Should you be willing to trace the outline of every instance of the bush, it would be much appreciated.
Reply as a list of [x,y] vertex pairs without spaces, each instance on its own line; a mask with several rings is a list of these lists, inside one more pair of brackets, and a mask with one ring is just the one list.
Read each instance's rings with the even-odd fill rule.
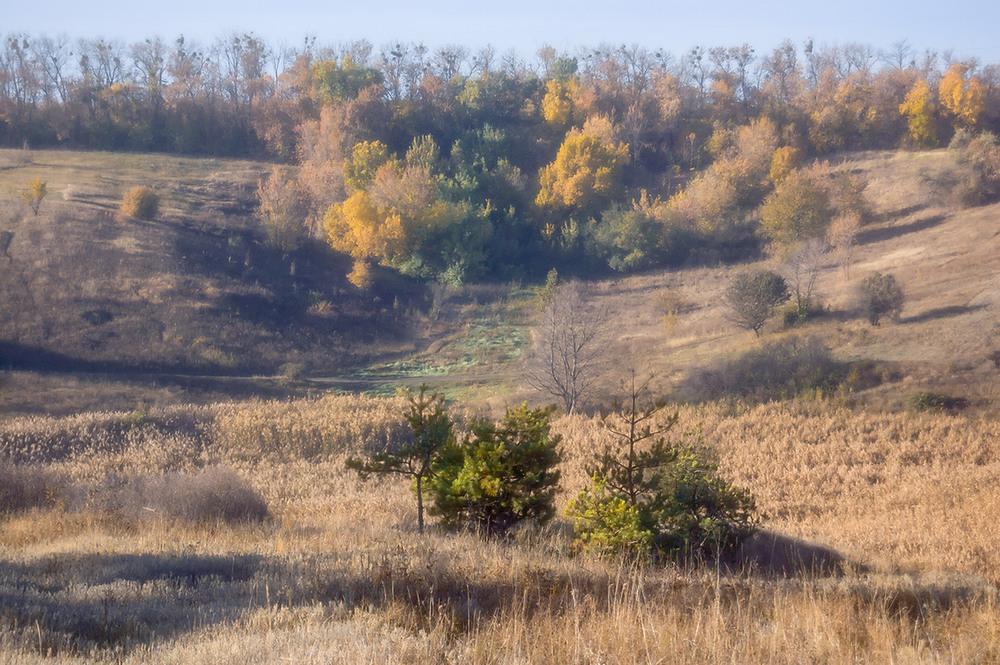
[[123,214],[129,217],[144,220],[152,220],[158,215],[160,198],[152,189],[146,186],[135,186],[125,192],[120,209]]
[[666,232],[664,226],[644,210],[636,208],[615,207],[603,213],[601,221],[592,225],[592,232],[587,239],[589,252],[599,257],[613,270],[620,272],[630,272],[650,268],[660,262],[659,242]]
[[750,270],[737,275],[726,290],[724,297],[733,314],[733,321],[742,328],[753,331],[759,338],[761,328],[772,315],[776,306],[786,301],[790,296],[786,280],[776,273],[768,270]]
[[516,408],[508,408],[504,420],[498,424],[480,420],[471,422],[472,436],[461,445],[451,444],[439,455],[434,483],[435,504],[431,512],[441,516],[443,524],[450,529],[472,528],[485,535],[505,536],[512,527],[528,519],[544,523],[554,515],[554,498],[560,473],[555,467],[561,459],[557,448],[561,437],[550,434],[549,419],[555,407],[529,409],[525,403]]
[[872,272],[861,283],[859,289],[859,297],[861,307],[872,326],[879,324],[883,316],[889,315],[897,320],[902,310],[904,299],[904,295],[893,275],[876,272]]
[[682,443],[668,443],[663,436],[677,424],[677,414],[660,420],[657,415],[664,407],[662,402],[643,408],[638,404],[650,381],[637,386],[633,378],[629,390],[629,407],[601,419],[602,423],[615,437],[616,443],[606,447],[588,470],[592,480],[567,507],[567,514],[573,517],[577,540],[585,550],[604,556],[640,560],[655,554],[688,558],[718,557],[720,553],[735,546],[754,531],[758,518],[752,496],[718,476],[716,466],[695,446]]
[[822,316],[827,312],[822,304],[810,298],[802,298],[800,302],[792,302],[781,309],[781,318],[783,323],[786,328],[793,327],[797,325]]
[[601,557],[630,560],[647,559],[653,548],[654,534],[650,529],[643,526],[643,515],[639,508],[630,504],[620,496],[610,493],[606,487],[606,480],[598,475],[591,478],[591,484],[583,488],[575,499],[570,500],[566,510],[567,514],[573,518],[576,537],[584,551]]
[[734,397],[754,401],[792,398],[808,392],[828,393],[838,388],[845,380],[849,372],[848,366],[833,359],[828,348],[820,341],[814,338],[790,337],[749,351],[733,358],[723,358],[691,373],[684,382],[683,390],[690,400],[708,400]]
[[930,411],[957,410],[964,409],[967,405],[967,401],[963,398],[955,398],[943,393],[931,391],[919,391],[909,395],[906,400],[906,404],[909,409],[919,412]]
[[956,196],[961,204],[971,206],[980,205],[994,201],[1000,194],[1000,148],[996,135],[987,131],[975,136],[966,130],[959,130],[948,147],[956,154],[956,160],[964,172],[955,188]]
[[7,462],[0,462],[0,513],[16,512],[53,503],[60,499],[61,486],[55,475],[37,466],[14,465]]
[[656,547],[662,552],[685,556],[703,557],[709,554],[716,558],[723,552],[732,549],[755,531],[759,517],[754,499],[750,493],[733,485],[718,475],[717,466],[692,446],[678,447],[676,459],[663,471],[660,491],[648,507],[657,523]]
[[28,188],[20,192],[21,196],[25,203],[32,212],[34,216],[38,215],[41,203],[47,193],[47,183],[39,177],[36,177],[30,181]]
[[178,473],[167,474],[146,483],[141,495],[145,504],[142,508],[149,508],[156,513],[197,522],[207,522],[218,521],[230,523],[262,521],[270,515],[264,499],[235,473],[228,469],[217,467],[208,469],[194,475]]

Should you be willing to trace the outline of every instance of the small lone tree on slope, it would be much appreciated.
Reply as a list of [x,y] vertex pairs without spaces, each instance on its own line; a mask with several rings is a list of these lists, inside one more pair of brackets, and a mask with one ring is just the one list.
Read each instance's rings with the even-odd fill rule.
[[427,394],[428,385],[421,385],[417,394],[409,396],[409,411],[406,418],[413,432],[413,441],[401,445],[398,449],[376,453],[369,459],[349,458],[346,463],[347,467],[356,470],[363,479],[374,473],[404,475],[413,479],[417,501],[419,533],[424,533],[424,509],[423,504],[424,484],[434,474],[433,467],[440,452],[454,442],[451,420],[442,408],[444,398],[436,393]]
[[773,271],[757,269],[743,272],[737,275],[726,290],[724,297],[733,314],[733,321],[742,328],[753,331],[758,338],[763,326],[772,315],[775,308],[789,298],[789,292],[786,280]]

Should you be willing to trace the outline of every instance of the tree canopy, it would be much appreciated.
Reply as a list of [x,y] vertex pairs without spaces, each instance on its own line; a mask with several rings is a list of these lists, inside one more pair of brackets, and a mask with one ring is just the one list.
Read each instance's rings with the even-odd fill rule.
[[[252,33],[230,33],[209,44],[154,38],[128,44],[118,40],[49,38],[10,32],[0,42],[0,145],[168,152],[261,158],[297,165],[295,182],[284,188],[301,199],[280,201],[300,219],[291,223],[369,266],[377,262],[425,278],[446,280],[539,278],[554,266],[564,273],[644,269],[667,263],[748,259],[760,254],[760,237],[789,227],[768,222],[760,235],[761,205],[810,161],[840,150],[932,146],[949,141],[956,131],[1000,132],[1000,67],[974,62],[953,62],[929,53],[919,61],[856,44],[818,47],[787,42],[760,54],[749,45],[698,47],[679,55],[635,46],[586,48],[562,52],[543,46],[534,59],[450,46],[435,50],[402,41],[378,47],[363,40],[332,47],[309,38],[296,48],[272,45]],[[259,216],[274,227],[274,209]]]

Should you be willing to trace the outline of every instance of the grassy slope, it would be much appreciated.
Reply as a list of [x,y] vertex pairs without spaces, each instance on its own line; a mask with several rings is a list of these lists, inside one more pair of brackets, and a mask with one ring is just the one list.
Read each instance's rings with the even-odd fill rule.
[[[814,289],[831,313],[788,331],[775,318],[764,331],[764,342],[792,334],[816,336],[825,341],[841,360],[868,359],[896,364],[903,379],[863,396],[876,403],[896,409],[906,394],[919,389],[949,390],[974,402],[996,405],[997,370],[987,355],[1000,347],[1000,324],[996,323],[1000,300],[1000,204],[962,210],[950,203],[948,195],[936,190],[932,183],[954,164],[946,150],[928,152],[870,153],[848,156],[830,168],[864,175],[870,183],[866,193],[875,206],[876,219],[862,230],[847,274],[831,254],[827,257]],[[655,273],[595,283],[590,286],[597,303],[611,310],[616,337],[609,350],[614,365],[646,368],[656,372],[664,389],[676,388],[687,372],[723,354],[737,354],[757,344],[753,334],[733,326],[721,297],[732,276],[746,265]],[[855,310],[856,287],[871,269],[894,274],[907,296],[900,321],[872,327]],[[778,263],[761,262],[764,267],[782,269]]]
[[[1000,557],[990,516],[1000,507],[1000,440],[997,420],[933,414],[916,417],[860,412],[816,404],[773,404],[737,411],[715,406],[682,408],[682,424],[701,422],[726,474],[756,493],[771,533],[752,542],[745,560],[755,571],[743,574],[655,567],[620,568],[571,553],[568,519],[561,515],[544,531],[520,533],[511,543],[482,542],[473,534],[416,533],[414,500],[404,479],[360,481],[343,467],[346,456],[375,451],[403,429],[404,401],[332,395],[319,400],[255,402],[155,411],[142,420],[121,414],[90,414],[59,419],[28,418],[0,423],[0,447],[14,458],[41,461],[62,478],[51,503],[0,519],[0,662],[93,663],[490,663],[985,663],[1000,658]],[[265,497],[273,517],[263,524],[194,523],[153,513],[121,487],[166,472],[195,474],[216,464],[232,468]],[[605,439],[595,418],[564,416],[553,424],[565,441],[559,509],[584,484],[586,459]]]
[[[0,277],[5,295],[0,327],[4,361],[18,368],[183,374],[274,374],[291,362],[316,372],[334,373],[397,346],[403,311],[415,289],[396,283],[393,294],[375,293],[363,297],[345,281],[346,259],[313,242],[286,258],[262,244],[253,214],[256,182],[270,167],[250,162],[104,153],[4,151],[0,153],[0,231],[13,235],[0,260]],[[136,184],[151,184],[162,196],[161,214],[152,223],[122,217],[116,210],[122,191]],[[36,176],[48,182],[48,194],[37,217],[30,215],[16,193]]]
[[[387,290],[363,298],[345,282],[346,262],[315,244],[297,254],[293,263],[260,245],[252,216],[254,186],[268,165],[249,162],[103,153],[5,151],[0,154],[0,230],[14,233],[6,254],[0,257],[0,275],[6,295],[0,329],[6,358],[20,359],[22,366],[199,374],[272,374],[288,363],[299,363],[316,377],[341,377],[368,366],[348,388],[367,388],[456,376],[467,385],[450,390],[456,396],[497,396],[496,403],[544,397],[516,390],[517,359],[527,340],[524,328],[531,320],[530,296],[500,287],[475,287],[430,295],[431,316],[408,305],[415,293]],[[793,331],[781,331],[776,321],[765,333],[768,340],[795,333],[822,337],[843,360],[870,359],[897,363],[904,380],[871,392],[866,399],[898,407],[904,395],[921,387],[949,391],[979,402],[995,400],[995,370],[986,355],[1000,344],[995,314],[1000,286],[998,205],[961,210],[931,185],[953,166],[948,152],[850,154],[830,168],[865,175],[878,218],[863,231],[848,275],[829,257],[815,288],[833,313]],[[588,288],[613,314],[616,338],[608,349],[613,366],[633,365],[657,371],[663,390],[676,388],[687,372],[723,354],[742,352],[757,342],[729,322],[720,295],[739,266],[661,272],[593,283]],[[172,402],[247,394],[282,394],[288,386],[159,378],[155,388],[146,380],[106,378],[97,386],[87,380],[15,374],[3,399],[8,409],[61,411],[104,406],[127,408],[138,402]],[[873,328],[852,313],[854,288],[867,271],[875,269],[895,273],[907,295],[902,321]],[[151,182],[163,195],[163,215],[152,224],[119,218],[115,208],[124,187]],[[37,219],[28,214],[16,194],[36,174],[49,182],[49,194]]]

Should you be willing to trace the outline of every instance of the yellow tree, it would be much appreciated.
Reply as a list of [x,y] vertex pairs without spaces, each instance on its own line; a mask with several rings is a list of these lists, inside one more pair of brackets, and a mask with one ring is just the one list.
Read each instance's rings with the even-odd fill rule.
[[792,146],[783,146],[775,151],[771,157],[769,175],[771,181],[777,183],[784,179],[792,170],[801,166],[803,160],[801,151]]
[[358,191],[342,203],[331,206],[325,216],[325,228],[328,241],[333,248],[347,253],[357,259],[372,260],[388,262],[403,254],[406,247],[406,234],[401,216],[393,210],[380,209],[373,201],[368,192]]
[[351,157],[344,161],[344,179],[347,185],[358,191],[367,189],[373,181],[378,170],[390,160],[388,148],[383,142],[377,141],[364,141],[353,146]]
[[21,190],[20,195],[34,215],[37,217],[41,202],[47,194],[47,183],[38,176],[31,180],[27,189]]
[[985,108],[985,93],[981,81],[976,77],[966,78],[968,66],[956,63],[950,67],[942,79],[939,86],[939,100],[954,118],[956,126],[973,127],[978,121]]
[[544,119],[548,124],[557,129],[564,129],[572,124],[579,123],[591,111],[593,104],[587,90],[580,85],[576,77],[564,79],[550,79],[546,85],[546,93],[542,101],[542,114]]
[[933,147],[937,142],[935,123],[933,94],[926,80],[921,79],[917,81],[909,91],[899,109],[900,113],[907,118],[909,133],[909,139],[916,146]]
[[614,198],[621,186],[622,170],[628,159],[628,145],[614,141],[610,121],[601,118],[588,120],[582,130],[572,130],[561,145],[554,161],[541,169],[539,178],[541,187],[535,203],[540,207],[557,210],[575,209],[581,211],[591,211]]
[[325,214],[324,225],[328,242],[333,248],[350,254],[355,260],[355,267],[349,278],[358,286],[366,286],[370,279],[370,263],[399,265],[428,251],[428,239],[448,228],[460,224],[469,212],[461,205],[441,200],[433,177],[428,167],[417,165],[401,168],[393,161],[388,161],[377,170],[368,189],[357,191],[342,203],[330,206]]
[[797,169],[787,174],[760,206],[761,226],[771,241],[773,250],[779,254],[784,254],[797,244],[811,238],[822,238],[833,216],[833,211],[827,191],[812,173],[803,169]]

